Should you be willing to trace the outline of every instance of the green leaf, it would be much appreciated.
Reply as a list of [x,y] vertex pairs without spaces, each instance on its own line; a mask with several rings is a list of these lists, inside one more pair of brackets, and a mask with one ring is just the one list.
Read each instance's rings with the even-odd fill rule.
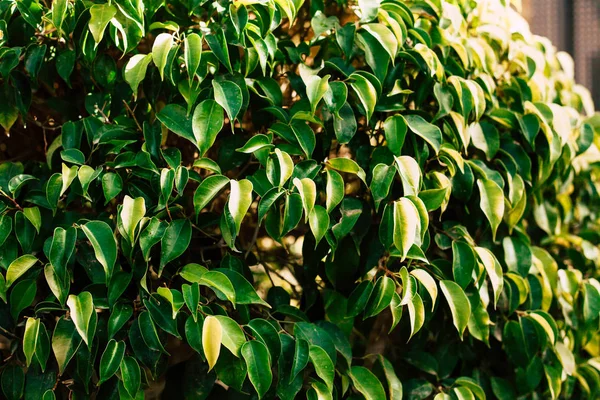
[[311,106],[311,110],[313,114],[315,114],[317,106],[320,101],[323,97],[327,91],[329,86],[328,82],[331,75],[328,75],[321,77],[314,75],[310,75],[307,82],[305,82],[307,95]]
[[76,149],[69,149],[62,151],[60,154],[63,161],[80,165],[83,165],[85,162],[85,156],[80,150]]
[[370,296],[365,311],[364,318],[368,318],[377,315],[387,307],[388,307],[392,299],[393,294],[395,291],[395,285],[392,279],[384,276],[378,279]]
[[404,197],[394,203],[394,216],[393,239],[395,247],[400,251],[402,261],[406,257],[410,249],[415,242],[416,236],[420,234],[420,218],[417,209],[412,201]]
[[381,355],[377,355],[377,359],[381,365],[382,369],[387,381],[388,397],[391,400],[401,400],[403,396],[403,387],[401,382],[398,378],[395,372],[393,365],[385,358]]
[[221,81],[213,80],[212,84],[214,92],[215,100],[222,108],[226,110],[228,116],[231,122],[232,126],[239,114],[243,106],[243,95],[242,90],[234,81]]
[[100,379],[97,385],[99,386],[113,376],[119,368],[125,353],[125,342],[121,341],[117,342],[112,338],[108,343],[102,355],[100,362]]
[[558,335],[558,331],[556,323],[552,317],[548,314],[542,311],[533,311],[526,316],[534,321],[545,333],[551,346],[555,344]]
[[532,264],[532,253],[530,247],[522,240],[516,237],[508,237],[508,236],[503,239],[502,243],[504,252],[504,259],[509,270],[518,273],[523,277],[527,277],[530,268]]
[[192,128],[195,142],[202,157],[213,145],[218,134],[224,126],[224,117],[223,108],[216,101],[208,99],[203,101],[197,105],[194,111],[192,119]]
[[2,246],[3,245],[10,234],[12,230],[13,226],[12,219],[8,214],[4,214],[0,215],[0,246]]
[[357,366],[353,366],[350,370],[350,377],[355,388],[368,400],[377,400],[386,398],[384,390],[380,382],[374,374],[365,367]]
[[17,120],[19,116],[19,110],[7,101],[3,101],[0,105],[0,124],[4,129],[4,130],[8,132]]
[[297,179],[299,178],[294,178],[293,183],[296,188],[297,188],[302,200],[303,207],[305,215],[305,221],[307,221],[314,207],[316,199],[317,193],[316,186],[313,180],[309,178]]
[[193,166],[196,167],[210,171],[217,174],[221,174],[222,172],[220,166],[214,161],[208,158],[202,158],[195,161],[194,162]]
[[241,349],[241,353],[246,363],[248,372],[248,376],[258,395],[259,399],[263,398],[272,384],[273,375],[272,374],[269,361],[269,353],[267,347],[261,342],[255,340],[251,340],[243,344]]
[[276,202],[285,192],[279,187],[273,187],[266,192],[261,198],[258,205],[258,220],[260,224],[272,207]]
[[52,22],[56,29],[59,34],[61,33],[63,23],[66,17],[67,13],[68,4],[69,4],[68,0],[57,0],[52,3]]
[[160,328],[176,337],[180,338],[177,328],[177,320],[172,318],[172,308],[170,303],[165,299],[163,297],[156,294],[151,294],[148,298],[144,299],[144,303],[153,320]]
[[415,159],[409,156],[401,156],[399,157],[395,157],[396,166],[402,181],[404,196],[417,196],[420,190],[422,177],[421,170]]
[[282,344],[280,336],[278,332],[279,328],[275,326],[272,322],[262,318],[255,318],[250,321],[248,325],[254,338],[264,343],[269,351],[270,361],[274,365],[280,357],[282,350]]
[[237,357],[240,357],[240,351],[242,346],[246,341],[245,335],[240,326],[236,321],[226,316],[218,315],[214,317],[219,321],[222,329],[222,338],[221,342],[231,353]]
[[194,194],[194,208],[197,216],[201,210],[207,206],[226,185],[230,183],[230,179],[222,175],[212,175],[203,180]]
[[544,369],[545,375],[547,380],[551,398],[554,399],[558,399],[561,391],[562,383],[561,374],[559,369],[549,365],[544,365]]
[[409,313],[411,331],[409,339],[422,328],[425,320],[425,312],[423,302],[419,294],[417,292],[408,303],[407,306]]
[[38,337],[40,329],[40,320],[35,318],[29,317],[26,322],[25,329],[23,340],[23,352],[26,358],[26,366],[29,367],[33,359],[38,341]]
[[184,58],[189,80],[193,80],[200,65],[202,52],[202,40],[201,36],[196,33],[189,33],[184,39]]
[[149,312],[145,311],[140,313],[138,317],[138,324],[141,335],[145,343],[150,349],[161,352],[165,354],[168,354],[163,345],[157,331],[153,321]]
[[197,316],[200,299],[200,291],[199,286],[197,282],[196,282],[191,285],[185,284],[182,285],[182,290],[184,301],[186,305],[190,311],[194,319],[197,320]]
[[95,256],[98,261],[103,266],[106,278],[106,282],[109,282],[112,275],[117,257],[117,250],[116,241],[112,230],[109,225],[102,221],[91,221],[81,226],[81,228],[91,243],[94,250]]
[[396,171],[394,167],[381,163],[376,165],[372,172],[373,177],[371,181],[370,189],[374,200],[376,210],[378,209],[380,204],[388,195],[394,179]]
[[63,162],[62,167],[62,187],[60,192],[60,196],[62,196],[66,191],[77,176],[78,168],[77,166],[73,166],[69,169]]
[[111,339],[126,323],[130,319],[133,314],[133,309],[130,305],[122,303],[117,303],[112,309],[108,322],[108,338]]
[[577,368],[575,359],[572,351],[561,341],[557,341],[555,345],[555,352],[563,367],[563,371],[568,375],[571,376],[575,373]]
[[434,279],[428,272],[423,269],[413,269],[410,274],[415,277],[423,286],[429,294],[432,300],[432,312],[434,310],[437,298],[438,290]]
[[217,29],[214,34],[209,34],[204,37],[210,48],[213,53],[216,57],[227,69],[231,73],[233,73],[227,44],[225,36],[222,29]]
[[7,289],[20,277],[24,274],[32,267],[38,262],[38,259],[31,255],[27,254],[20,257],[15,260],[10,264],[6,273],[6,287]]
[[123,183],[122,179],[119,174],[110,172],[102,176],[102,185],[103,191],[105,198],[105,205],[107,204],[121,192],[123,188]]
[[498,130],[494,125],[484,122],[479,123],[475,122],[468,126],[468,133],[474,146],[485,153],[487,159],[490,160],[496,155],[500,147],[500,138]]
[[366,113],[365,114],[367,122],[368,123],[375,109],[377,101],[378,95],[377,90],[369,80],[362,75],[357,73],[350,74],[351,81],[350,86],[356,93]]
[[334,130],[337,139],[340,144],[346,144],[350,142],[355,135],[358,128],[356,118],[353,110],[349,103],[345,102],[342,106],[337,116],[334,115],[333,122]]
[[334,365],[332,361],[327,354],[321,347],[314,345],[310,345],[309,350],[309,356],[312,363],[318,376],[325,382],[329,391],[333,391],[333,383],[335,375],[335,369]]
[[452,241],[453,265],[453,278],[464,290],[473,279],[472,275],[476,265],[475,255],[471,246],[465,242],[461,241]]
[[409,129],[415,134],[419,136],[425,140],[434,150],[437,155],[440,150],[442,142],[442,135],[441,131],[437,126],[432,124],[428,122],[418,115],[413,114],[404,116]]
[[446,280],[442,280],[440,284],[441,289],[447,301],[451,311],[454,325],[458,332],[461,339],[465,328],[468,324],[471,312],[471,308],[470,303],[462,288],[459,285],[452,281]]
[[185,108],[177,104],[168,104],[160,110],[160,111],[156,116],[159,121],[171,131],[197,145],[198,142],[195,136],[193,128],[193,119],[188,116]]
[[189,282],[196,283],[200,282],[202,276],[209,270],[199,264],[191,263],[185,265],[179,272],[180,276]]
[[306,340],[302,339],[297,339],[295,342],[295,347],[290,380],[294,380],[297,375],[307,366],[309,359],[309,353],[310,349],[309,344]]
[[361,29],[367,32],[377,40],[385,50],[388,54],[391,60],[395,59],[398,48],[398,44],[397,40],[392,31],[382,24],[378,23],[372,23],[368,24],[361,25]]
[[495,307],[502,292],[503,287],[504,283],[503,277],[502,268],[500,264],[497,259],[491,251],[486,248],[480,247],[474,247],[475,251],[481,263],[483,264],[492,285],[494,296],[494,305]]
[[220,293],[224,294],[226,299],[230,301],[235,307],[236,301],[236,293],[233,285],[227,276],[221,272],[214,270],[205,273],[201,276],[198,282],[201,285],[207,286],[212,288],[218,291],[218,296]]
[[504,214],[504,195],[502,190],[497,183],[489,179],[479,179],[477,183],[480,195],[480,206],[490,224],[492,231],[492,237],[495,242],[497,229],[501,222]]
[[120,364],[120,369],[122,382],[125,389],[130,396],[137,399],[137,395],[141,386],[141,371],[138,363],[135,358],[128,356],[123,358]]
[[303,121],[294,121],[290,124],[295,137],[303,151],[307,159],[311,158],[315,148],[316,144],[316,139],[315,134],[311,127]]
[[67,302],[67,304],[70,310],[70,315],[80,336],[89,348],[91,345],[91,341],[95,334],[97,316],[94,309],[94,305],[91,293],[87,292],[82,292],[78,295],[69,295]]
[[[288,153],[284,152],[277,148],[275,150],[275,155],[278,163],[279,171],[279,178],[277,183],[269,178],[273,184],[278,184],[279,187],[283,186],[288,180],[292,176],[294,168],[294,164],[292,159]],[[267,173],[269,177],[269,167],[270,163],[268,161],[267,166]],[[269,161],[273,159],[270,157]]]
[[124,230],[127,234],[127,238],[132,246],[135,242],[135,232],[138,225],[146,213],[145,201],[143,197],[139,197],[134,199],[126,195],[123,200],[123,204],[120,215]]
[[330,218],[325,208],[316,204],[309,215],[309,222],[310,228],[315,238],[315,248],[325,235],[329,227],[330,223]]
[[164,72],[168,57],[170,51],[174,44],[172,35],[168,33],[160,33],[155,39],[152,48],[152,59],[154,63],[158,69],[162,80],[164,80]]
[[342,177],[337,171],[328,169],[326,172],[327,176],[326,193],[326,210],[329,215],[337,205],[343,200],[345,192],[344,182]]
[[138,90],[139,85],[146,75],[147,68],[150,62],[153,58],[153,54],[136,54],[131,57],[128,61],[124,69],[123,75],[124,79],[129,85],[134,95],[134,100],[137,100]]
[[241,227],[241,223],[249,208],[253,200],[252,196],[253,186],[252,182],[246,179],[238,181],[234,180],[230,180],[230,186],[231,190],[229,195],[228,208],[235,223],[236,230],[235,234],[239,233]]
[[338,171],[355,174],[366,184],[366,176],[365,172],[354,160],[347,158],[335,158],[327,160],[327,165],[328,167]]
[[47,330],[43,323],[40,323],[37,339],[36,347],[34,356],[40,366],[41,370],[43,373],[46,371],[47,363],[50,353],[50,338]]
[[584,287],[585,289],[584,293],[583,306],[583,314],[584,318],[587,323],[591,323],[599,317],[600,313],[600,293],[598,285],[588,283],[584,283]]
[[150,257],[150,251],[152,247],[161,241],[168,226],[168,224],[166,221],[162,221],[155,217],[152,217],[145,227],[141,232],[139,238],[139,242],[143,257],[145,261],[148,261]]
[[285,235],[297,227],[297,226],[301,220],[302,214],[302,199],[300,195],[296,193],[290,193],[286,198],[284,214],[283,223],[283,229],[280,236]]
[[78,178],[85,198],[89,197],[87,194],[90,183],[97,177],[97,172],[92,168],[86,165],[84,165],[79,168],[78,173]]
[[416,279],[409,275],[408,271],[406,267],[402,267],[399,272],[402,283],[402,297],[400,301],[400,305],[405,305],[409,303],[417,292],[417,283]]
[[18,400],[22,398],[23,394],[23,390],[25,382],[25,375],[22,368],[15,364],[6,365],[2,372],[1,383],[2,391],[8,400]]
[[183,296],[181,292],[175,289],[170,289],[163,287],[157,288],[157,294],[167,300],[171,306],[172,316],[173,319],[176,319],[179,311],[184,304]]
[[329,389],[325,384],[314,379],[311,383],[311,387],[306,393],[308,399],[313,400],[333,400],[332,392]]
[[369,280],[367,280],[362,282],[353,290],[348,299],[347,306],[347,317],[354,317],[360,314],[366,306],[374,287],[373,283]]
[[11,193],[16,194],[16,192],[29,182],[32,182],[38,180],[34,176],[25,174],[20,174],[11,178],[9,182],[8,183],[8,188]]
[[236,149],[236,151],[243,153],[249,154],[265,148],[271,148],[275,146],[271,144],[272,139],[268,136],[263,134],[256,134],[249,139],[243,147]]
[[209,371],[214,367],[219,357],[222,340],[222,327],[219,320],[216,317],[208,315],[204,321],[202,333],[202,345],[205,356],[209,366]]
[[96,45],[101,42],[105,31],[106,27],[110,21],[117,13],[117,8],[113,5],[109,3],[104,4],[95,4],[90,7],[90,14],[89,29],[95,41]]
[[174,221],[168,226],[162,239],[161,240],[161,255],[158,275],[160,276],[165,266],[170,262],[182,255],[188,247],[191,240],[192,230],[190,220],[180,219]]
[[265,306],[270,308],[270,305],[261,299],[250,283],[239,273],[233,270],[224,268],[219,268],[214,270],[215,271],[220,272],[227,276],[232,284],[235,291],[235,302],[238,304],[256,304]]
[[59,367],[59,376],[63,373],[70,361],[77,351],[82,341],[73,322],[62,317],[58,321],[55,328],[52,339],[52,348]]

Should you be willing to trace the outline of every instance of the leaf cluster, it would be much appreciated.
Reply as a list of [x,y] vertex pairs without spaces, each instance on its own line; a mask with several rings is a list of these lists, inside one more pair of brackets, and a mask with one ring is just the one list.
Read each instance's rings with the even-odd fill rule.
[[600,195],[600,121],[587,90],[574,82],[572,60],[544,38],[533,35],[518,11],[519,0],[360,0],[356,2],[312,0],[108,0],[0,0],[0,124],[6,132],[0,150],[8,153],[0,166],[0,387],[6,399],[96,398],[101,399],[188,398],[426,399],[598,398],[600,394]]

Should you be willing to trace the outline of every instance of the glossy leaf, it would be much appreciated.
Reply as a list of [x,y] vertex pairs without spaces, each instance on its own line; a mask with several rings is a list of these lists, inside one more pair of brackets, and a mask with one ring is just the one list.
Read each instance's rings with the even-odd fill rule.
[[91,243],[94,250],[95,256],[104,269],[107,283],[109,281],[114,269],[117,256],[117,247],[113,232],[109,225],[102,221],[91,221],[81,226],[81,227],[86,236]]
[[26,254],[20,257],[15,260],[10,264],[6,273],[6,280],[5,287],[8,288],[20,277],[24,274],[38,262],[37,258],[31,255]]
[[224,122],[223,108],[216,102],[212,100],[205,100],[196,106],[192,119],[192,128],[195,141],[202,157],[214,143],[218,134],[222,129]]
[[452,281],[443,280],[445,281],[440,281],[440,287],[449,306],[452,314],[454,324],[461,338],[464,330],[468,323],[471,311],[471,307],[469,301],[461,287]]
[[244,344],[241,349],[241,353],[246,363],[248,372],[248,376],[258,395],[259,399],[264,397],[272,383],[273,378],[269,362],[269,354],[265,345],[261,342],[252,339]]
[[125,352],[125,342],[118,342],[113,339],[109,341],[104,351],[100,360],[100,379],[97,385],[99,385],[106,381],[116,373],[123,359]]
[[368,400],[382,399],[385,398],[385,393],[381,384],[375,375],[365,367],[357,366],[353,366],[350,370],[350,377],[355,388]]
[[497,230],[504,214],[504,196],[501,188],[494,181],[487,179],[481,180],[481,179],[477,181],[481,200],[480,201],[480,206],[491,226],[493,239],[495,240]]
[[83,292],[78,295],[70,295],[67,301],[67,304],[70,310],[70,314],[78,333],[88,347],[95,333],[96,316],[92,296],[89,292]]

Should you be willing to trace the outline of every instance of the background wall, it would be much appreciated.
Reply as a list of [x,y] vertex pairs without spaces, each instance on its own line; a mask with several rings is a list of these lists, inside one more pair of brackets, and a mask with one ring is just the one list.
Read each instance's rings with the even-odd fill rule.
[[600,107],[600,0],[523,0],[523,14],[530,23],[532,32],[536,34],[549,37],[559,50],[567,51],[573,56],[575,63],[575,72],[577,81],[587,87],[591,92],[597,108]]

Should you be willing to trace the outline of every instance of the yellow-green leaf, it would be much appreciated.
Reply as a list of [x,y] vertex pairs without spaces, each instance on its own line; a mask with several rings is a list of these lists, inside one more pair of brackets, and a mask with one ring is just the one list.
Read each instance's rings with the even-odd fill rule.
[[222,340],[222,327],[218,319],[213,316],[207,316],[204,322],[202,332],[202,345],[207,362],[209,366],[209,372],[214,367],[219,357]]

